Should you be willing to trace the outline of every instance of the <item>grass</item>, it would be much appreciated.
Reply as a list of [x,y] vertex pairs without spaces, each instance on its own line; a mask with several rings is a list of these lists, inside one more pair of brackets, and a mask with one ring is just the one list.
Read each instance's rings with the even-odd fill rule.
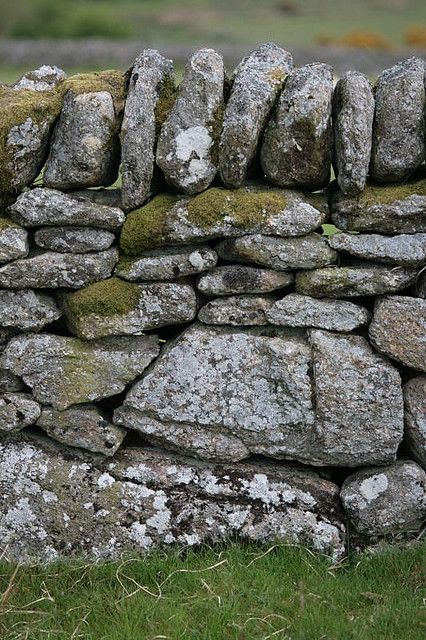
[[89,640],[267,640],[276,638],[282,640],[413,640],[425,637],[426,619],[421,617],[425,607],[425,545],[403,550],[391,550],[378,555],[357,555],[332,567],[326,558],[312,555],[308,551],[281,545],[270,547],[234,543],[226,546],[185,551],[155,551],[145,558],[93,564],[69,563],[28,567],[0,564],[0,635],[3,640],[67,640],[74,638]]

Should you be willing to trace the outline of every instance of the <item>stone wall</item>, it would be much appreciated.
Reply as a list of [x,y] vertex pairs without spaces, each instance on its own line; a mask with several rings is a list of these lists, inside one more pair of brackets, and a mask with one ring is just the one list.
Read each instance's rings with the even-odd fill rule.
[[425,65],[413,57],[382,73],[373,87],[364,75],[350,71],[335,84],[331,67],[317,63],[295,68],[289,52],[269,43],[250,53],[228,79],[220,56],[210,49],[193,53],[176,89],[172,63],[153,50],[142,51],[127,74],[112,71],[69,77],[56,67],[41,67],[0,90],[0,547],[7,558],[48,560],[67,555],[110,557],[160,544],[194,544],[237,536],[258,540],[286,540],[341,558],[351,547],[418,537],[426,511],[426,278]]

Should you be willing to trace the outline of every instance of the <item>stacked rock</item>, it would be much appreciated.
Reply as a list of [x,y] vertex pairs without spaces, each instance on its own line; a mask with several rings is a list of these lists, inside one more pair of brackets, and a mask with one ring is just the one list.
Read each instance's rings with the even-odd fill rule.
[[[176,89],[172,63],[153,50],[142,51],[127,74],[112,71],[68,77],[56,67],[41,67],[0,91],[0,284],[0,547],[10,558],[49,558],[80,553],[108,557],[158,544],[193,544],[237,535],[255,540],[284,539],[340,558],[350,547],[417,536],[426,514],[426,296],[425,62],[412,58],[382,73],[373,89],[364,75],[350,71],[334,85],[332,68],[319,62],[294,69],[291,55],[277,45],[265,44],[244,58],[228,81],[220,55],[206,48],[191,55],[180,86]],[[332,166],[337,179],[329,184]]]

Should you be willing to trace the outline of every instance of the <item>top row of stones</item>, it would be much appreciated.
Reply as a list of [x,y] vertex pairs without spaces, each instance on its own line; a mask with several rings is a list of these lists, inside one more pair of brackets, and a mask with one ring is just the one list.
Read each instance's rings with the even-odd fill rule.
[[199,193],[208,187],[219,174],[226,187],[237,188],[253,175],[258,157],[263,175],[276,186],[318,190],[328,185],[332,163],[341,189],[347,195],[355,195],[363,190],[368,176],[376,182],[397,182],[406,179],[423,163],[425,156],[425,62],[413,57],[381,73],[373,90],[365,75],[350,71],[334,85],[333,70],[327,64],[316,63],[293,69],[292,55],[275,44],[263,44],[244,58],[228,82],[221,56],[211,49],[200,49],[189,58],[180,87],[175,89],[173,63],[154,50],[143,50],[126,76],[116,72],[105,72],[65,79],[59,70],[48,68],[37,76],[29,74],[13,87],[0,87],[0,106],[3,121],[0,127],[0,192],[15,193],[34,180],[47,158],[44,175],[44,186],[65,190],[110,185],[116,180],[121,159],[122,187],[122,208],[131,210],[143,205],[151,191],[156,167],[160,168],[170,185],[186,194]]

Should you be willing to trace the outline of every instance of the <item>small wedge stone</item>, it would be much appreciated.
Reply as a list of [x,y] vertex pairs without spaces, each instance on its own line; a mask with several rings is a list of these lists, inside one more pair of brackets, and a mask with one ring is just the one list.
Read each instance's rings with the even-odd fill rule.
[[44,91],[53,90],[59,82],[65,80],[67,76],[63,70],[54,65],[43,65],[36,69],[25,73],[20,77],[18,81],[13,84],[12,88],[16,90],[25,89],[36,91]]
[[209,302],[201,308],[198,315],[198,319],[205,324],[218,325],[241,326],[260,326],[269,324],[265,313],[271,308],[274,301],[273,298],[245,295],[239,296],[231,296],[223,298],[217,298]]
[[99,229],[71,227],[48,227],[36,231],[34,238],[37,245],[42,248],[61,253],[81,254],[90,252],[107,250],[113,243],[115,239],[114,234],[108,231]]
[[18,431],[35,423],[41,414],[41,408],[38,402],[33,399],[31,395],[22,393],[2,393],[0,396],[0,433]]
[[403,387],[405,414],[405,438],[404,442],[410,456],[426,470],[426,375],[410,379]]
[[114,274],[126,280],[133,281],[172,280],[176,278],[197,274],[215,267],[218,257],[215,251],[208,246],[199,245],[164,248],[147,251],[135,258],[125,257],[120,258]]
[[28,236],[28,232],[10,219],[0,217],[0,264],[4,263],[27,256],[29,252]]

